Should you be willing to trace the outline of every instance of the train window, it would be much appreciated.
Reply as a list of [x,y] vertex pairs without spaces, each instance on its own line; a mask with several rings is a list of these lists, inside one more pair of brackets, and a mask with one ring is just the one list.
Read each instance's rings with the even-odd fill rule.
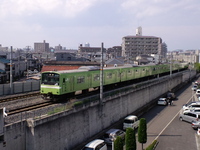
[[129,76],[131,73],[131,71],[129,69],[128,72]]
[[153,68],[153,71],[157,70],[155,69],[157,68]]
[[145,71],[145,69],[142,70]]
[[85,77],[83,75],[82,77],[78,77],[77,79],[77,83],[84,83],[85,81]]
[[57,85],[59,85],[59,74],[53,73],[43,73],[42,75],[41,82],[42,80],[42,84]]
[[63,78],[63,83],[65,83],[65,78]]
[[112,77],[112,73],[108,73],[107,76],[108,79],[111,79]]
[[137,73],[138,71],[136,68],[135,72]]
[[94,77],[94,81],[99,81],[100,79],[100,75],[98,74],[97,73]]

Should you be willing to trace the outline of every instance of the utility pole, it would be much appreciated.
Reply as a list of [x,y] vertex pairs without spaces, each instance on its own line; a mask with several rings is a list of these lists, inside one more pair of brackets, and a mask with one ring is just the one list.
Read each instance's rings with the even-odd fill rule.
[[172,76],[172,53],[171,51],[170,60],[170,79]]
[[11,46],[10,59],[10,93],[13,94],[12,80],[12,46]]
[[100,105],[103,105],[103,42],[101,45],[101,59],[100,64],[101,62],[100,67]]

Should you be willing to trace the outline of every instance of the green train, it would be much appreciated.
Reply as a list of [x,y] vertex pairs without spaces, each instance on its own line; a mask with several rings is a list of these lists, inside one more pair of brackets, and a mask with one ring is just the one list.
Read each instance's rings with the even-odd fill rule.
[[[40,91],[43,99],[47,99],[56,100],[69,96],[77,91],[83,90],[82,91],[82,92],[86,92],[87,91],[91,88],[99,88],[100,84],[100,71],[99,67],[95,66],[83,66],[76,70],[72,70],[54,71],[43,72],[41,76],[41,86]],[[170,64],[159,64],[161,65],[139,66],[130,66],[112,67],[108,67],[103,69],[103,85],[108,87],[121,84],[122,85],[126,84],[128,82],[132,82],[137,79],[151,78],[155,77],[159,75],[160,76],[167,74],[169,74],[170,71]],[[171,70],[172,72],[179,71],[185,69],[185,67],[183,67],[179,64],[174,64],[171,66]]]

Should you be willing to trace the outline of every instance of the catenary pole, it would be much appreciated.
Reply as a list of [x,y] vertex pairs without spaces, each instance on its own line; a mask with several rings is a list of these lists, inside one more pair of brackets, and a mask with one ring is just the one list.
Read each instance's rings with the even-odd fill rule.
[[11,47],[10,60],[10,93],[13,94],[13,89],[12,84],[13,86],[12,81],[12,45]]
[[100,67],[100,103],[102,106],[103,102],[103,42],[101,45],[101,59],[100,64],[101,62]]

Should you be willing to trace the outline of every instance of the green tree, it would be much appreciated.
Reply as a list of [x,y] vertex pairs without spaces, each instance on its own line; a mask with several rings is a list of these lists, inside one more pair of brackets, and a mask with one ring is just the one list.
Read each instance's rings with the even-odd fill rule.
[[198,72],[200,72],[200,63],[195,63],[194,66],[195,70]]
[[138,142],[142,144],[142,150],[143,150],[143,144],[147,142],[147,132],[146,119],[145,118],[141,118],[139,123],[138,132]]
[[124,143],[122,138],[119,136],[118,136],[114,142],[114,150],[123,150],[123,144],[124,146],[123,142]]
[[126,131],[125,142],[126,146],[126,150],[136,150],[136,143],[135,130],[131,128],[127,128]]

